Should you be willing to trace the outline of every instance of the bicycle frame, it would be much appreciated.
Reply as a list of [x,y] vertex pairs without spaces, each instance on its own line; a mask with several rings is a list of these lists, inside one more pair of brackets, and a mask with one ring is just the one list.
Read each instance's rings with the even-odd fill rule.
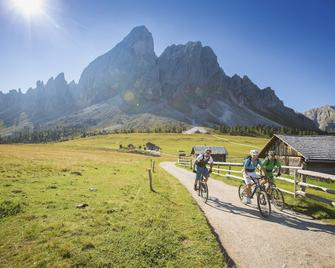
[[251,186],[252,188],[255,184],[256,185],[252,191],[251,197],[249,198],[253,198],[255,193],[256,193],[257,189],[265,190],[262,188],[265,188],[265,186],[260,184],[259,180],[263,177],[256,179],[252,178],[250,179],[254,182],[253,183]]

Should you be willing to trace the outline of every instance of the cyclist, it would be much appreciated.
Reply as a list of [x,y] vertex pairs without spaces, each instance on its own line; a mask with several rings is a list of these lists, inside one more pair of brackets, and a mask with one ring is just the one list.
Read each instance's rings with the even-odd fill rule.
[[264,160],[262,163],[262,171],[263,171],[268,183],[268,189],[270,188],[273,183],[273,176],[274,178],[273,170],[278,167],[278,171],[277,176],[280,176],[281,174],[281,165],[280,161],[276,158],[276,154],[275,151],[268,151],[268,155]]
[[249,156],[244,159],[242,172],[243,176],[246,186],[246,192],[247,196],[242,200],[244,204],[251,204],[251,200],[250,197],[252,193],[251,194],[251,189],[253,182],[251,178],[257,179],[258,177],[255,171],[258,166],[262,167],[261,166],[261,162],[258,158],[258,154],[259,154],[257,150],[251,150]]
[[[204,152],[204,153],[199,154],[194,163],[193,168],[193,172],[197,173],[196,174],[196,177],[194,185],[194,189],[196,192],[197,188],[197,180],[203,179],[202,178],[203,176],[206,183],[209,177],[209,173],[211,173],[212,172],[213,160],[211,156],[211,152],[212,152],[210,148],[206,148],[206,149]],[[208,164],[210,164],[210,166],[209,171],[206,166]]]

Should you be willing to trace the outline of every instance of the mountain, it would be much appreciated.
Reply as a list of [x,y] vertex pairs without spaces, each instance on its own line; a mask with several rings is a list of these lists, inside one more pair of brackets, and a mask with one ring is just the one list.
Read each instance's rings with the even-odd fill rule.
[[305,112],[304,111],[304,115],[314,121],[315,123],[321,130],[329,132],[335,132],[335,106],[326,105],[318,108],[311,109]]
[[38,80],[34,89],[30,89],[24,94],[20,91],[13,90],[6,94],[0,93],[0,134],[7,134],[23,128],[36,126],[50,128],[57,126],[76,126],[80,125],[89,128],[149,128],[155,126],[170,124],[215,126],[223,124],[229,126],[243,125],[247,126],[258,125],[285,126],[295,128],[316,129],[315,123],[304,115],[297,113],[292,109],[286,107],[271,88],[261,89],[246,76],[241,77],[237,75],[231,77],[226,74],[219,65],[214,51],[209,46],[203,46],[201,42],[189,42],[183,45],[172,45],[166,48],[158,58],[154,51],[154,44],[152,35],[145,26],[137,26],[126,37],[111,50],[92,61],[83,71],[78,83],[66,81],[63,72],[54,79],[50,78],[46,84]]

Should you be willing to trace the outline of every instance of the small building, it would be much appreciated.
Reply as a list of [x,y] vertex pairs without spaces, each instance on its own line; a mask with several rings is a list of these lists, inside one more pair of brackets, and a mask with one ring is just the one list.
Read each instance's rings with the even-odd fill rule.
[[288,166],[301,166],[305,169],[324,173],[335,174],[335,136],[300,136],[278,135],[274,135],[261,151],[259,155],[261,158],[265,158],[269,150],[275,151],[282,164]]
[[193,146],[192,148],[191,155],[193,155],[195,157],[202,153],[207,149],[205,148],[209,148],[212,150],[212,154],[211,155],[215,163],[216,162],[226,162],[226,158],[228,154],[227,150],[222,146],[210,146],[200,145],[198,146]]
[[147,142],[145,146],[147,150],[152,150],[159,151],[161,148],[158,146],[150,142]]
[[132,144],[128,144],[127,148],[131,150],[134,150],[135,148],[136,147]]

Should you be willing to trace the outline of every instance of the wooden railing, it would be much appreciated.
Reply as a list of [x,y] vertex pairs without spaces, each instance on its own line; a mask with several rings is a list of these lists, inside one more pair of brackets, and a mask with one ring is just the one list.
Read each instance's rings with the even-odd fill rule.
[[[335,175],[305,170],[300,167],[292,166],[282,166],[283,169],[288,169],[293,171],[293,178],[275,177],[276,180],[282,181],[293,184],[293,191],[289,191],[285,189],[279,188],[282,192],[292,195],[295,197],[298,196],[315,200],[331,205],[335,207],[335,200],[333,200],[309,193],[306,192],[306,188],[312,189],[325,192],[331,194],[335,194],[335,190],[331,189],[321,186],[311,184],[306,182],[307,177],[310,178],[315,178],[324,181],[330,181],[335,182]],[[243,180],[242,173],[241,171],[244,164],[240,163],[226,162],[214,162],[212,170],[213,170],[212,174],[225,177],[239,180]],[[188,156],[178,157],[178,165],[192,169],[193,167],[193,158]],[[242,167],[241,170],[234,170],[233,171],[232,167]]]

